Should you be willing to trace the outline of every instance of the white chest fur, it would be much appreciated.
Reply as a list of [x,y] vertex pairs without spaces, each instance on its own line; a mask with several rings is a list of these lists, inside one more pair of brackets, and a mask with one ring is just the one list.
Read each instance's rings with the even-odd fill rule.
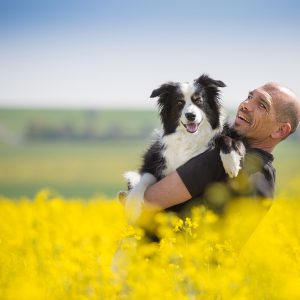
[[162,137],[162,142],[164,146],[163,156],[164,156],[166,163],[166,168],[163,175],[165,176],[176,170],[180,166],[192,158],[202,153],[208,149],[209,143],[212,138],[216,133],[216,131],[213,131],[209,125],[207,126],[203,126],[200,131],[195,134],[191,134],[181,129],[172,134]]

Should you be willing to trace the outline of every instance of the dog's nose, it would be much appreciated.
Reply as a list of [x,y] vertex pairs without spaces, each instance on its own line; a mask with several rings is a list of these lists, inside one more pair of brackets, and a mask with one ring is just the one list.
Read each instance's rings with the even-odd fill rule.
[[186,117],[188,121],[194,121],[196,117],[197,116],[193,113],[185,113],[185,117]]

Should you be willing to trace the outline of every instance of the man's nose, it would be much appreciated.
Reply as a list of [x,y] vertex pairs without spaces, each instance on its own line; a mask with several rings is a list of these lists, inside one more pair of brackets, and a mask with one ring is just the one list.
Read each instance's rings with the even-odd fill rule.
[[243,110],[251,111],[252,110],[252,106],[250,102],[247,100],[246,100],[242,102],[240,108],[241,106],[242,111]]

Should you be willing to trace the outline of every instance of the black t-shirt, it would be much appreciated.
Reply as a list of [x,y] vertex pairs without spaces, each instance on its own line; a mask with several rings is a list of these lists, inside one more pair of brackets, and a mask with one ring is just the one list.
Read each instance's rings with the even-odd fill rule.
[[272,165],[273,155],[263,150],[255,148],[251,148],[247,149],[246,155],[242,164],[242,168],[236,178],[229,179],[224,170],[220,155],[220,149],[217,146],[193,158],[183,165],[178,168],[177,171],[181,179],[193,198],[188,201],[169,208],[168,210],[178,212],[182,212],[197,204],[204,204],[217,212],[222,211],[226,202],[234,197],[241,196],[247,196],[259,198],[271,198],[274,196],[275,176],[275,170]]

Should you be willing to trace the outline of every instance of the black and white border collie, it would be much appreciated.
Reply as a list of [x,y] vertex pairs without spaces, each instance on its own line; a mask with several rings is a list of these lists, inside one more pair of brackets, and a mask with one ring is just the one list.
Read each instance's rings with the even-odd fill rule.
[[192,83],[181,83],[169,82],[162,85],[153,91],[150,97],[153,98],[158,97],[158,106],[163,129],[156,133],[155,140],[143,156],[143,164],[138,172],[129,171],[124,175],[128,184],[128,194],[120,192],[119,198],[124,198],[127,218],[130,223],[134,223],[140,215],[142,209],[144,193],[146,189],[157,181],[174,171],[180,166],[192,158],[204,152],[217,143],[220,145],[220,154],[225,171],[231,177],[237,176],[240,168],[240,162],[245,153],[245,148],[242,142],[239,140],[234,143],[230,136],[230,130],[225,117],[220,101],[220,90],[218,89],[227,86],[221,81],[212,79],[208,75],[204,74]]

